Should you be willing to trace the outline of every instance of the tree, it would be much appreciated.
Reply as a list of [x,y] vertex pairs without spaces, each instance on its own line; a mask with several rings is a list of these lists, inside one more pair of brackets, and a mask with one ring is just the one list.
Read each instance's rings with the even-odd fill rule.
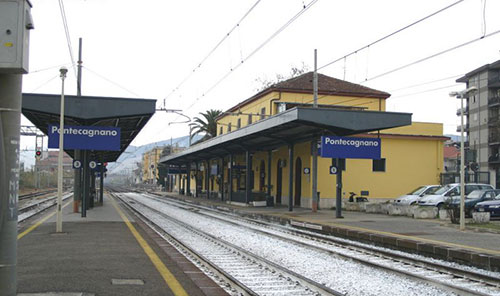
[[280,74],[276,74],[276,77],[273,79],[268,79],[267,77],[261,78],[263,77],[256,78],[255,80],[258,84],[258,85],[255,90],[258,92],[268,88],[278,83],[304,74],[309,71],[309,70],[308,66],[303,63],[301,67],[298,67],[292,66],[289,74],[288,75]]
[[198,140],[201,142],[213,137],[217,136],[217,125],[216,118],[222,114],[222,110],[215,110],[211,109],[199,114],[203,117],[194,117],[194,122],[189,124],[192,131],[191,135],[191,139],[196,135],[200,133],[205,133],[202,139]]

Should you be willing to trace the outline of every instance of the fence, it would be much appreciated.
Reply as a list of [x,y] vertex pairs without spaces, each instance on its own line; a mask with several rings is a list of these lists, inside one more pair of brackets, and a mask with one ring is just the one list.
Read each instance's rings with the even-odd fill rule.
[[[465,183],[477,183],[490,184],[490,172],[475,172],[471,173],[469,172],[465,172]],[[449,172],[445,173],[441,173],[440,179],[441,185],[444,185],[452,183],[459,183],[460,181],[460,173],[454,172]]]

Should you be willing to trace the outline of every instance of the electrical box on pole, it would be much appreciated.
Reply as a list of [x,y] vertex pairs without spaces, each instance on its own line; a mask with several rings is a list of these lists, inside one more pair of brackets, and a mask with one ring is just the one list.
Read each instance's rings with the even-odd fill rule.
[[28,68],[29,30],[34,29],[34,26],[31,14],[31,3],[27,0],[0,0],[0,73],[7,74],[24,74],[28,73]]

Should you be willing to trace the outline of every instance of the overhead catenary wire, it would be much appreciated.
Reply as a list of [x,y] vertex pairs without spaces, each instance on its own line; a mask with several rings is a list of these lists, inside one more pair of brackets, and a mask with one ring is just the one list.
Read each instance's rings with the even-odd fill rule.
[[459,0],[449,5],[430,14],[414,22],[395,31],[376,40],[362,47],[347,54],[328,63],[322,66],[317,69],[318,71],[335,63],[339,61],[343,60],[352,55],[356,54],[360,51],[368,48],[403,31],[420,23],[446,10],[453,7],[458,4],[466,0]]
[[305,12],[315,4],[319,0],[312,0],[309,4],[305,5],[300,11],[291,18],[283,25],[250,53],[238,64],[224,75],[218,80],[200,96],[196,98],[192,104],[187,107],[185,111],[191,109],[200,99],[204,97],[209,93],[228,77],[232,73],[236,70],[261,49],[278,35],[283,31]]
[[[75,61],[73,54],[73,50],[71,40],[69,29],[66,16],[65,11],[63,0],[59,0],[58,3],[59,3],[60,11],[62,19],[67,43],[70,57],[71,61],[71,64],[74,65],[76,64]],[[76,70],[74,67],[73,71],[76,79],[77,76]]]
[[85,66],[82,66],[82,68],[97,76],[118,87],[137,97],[143,97],[138,94],[126,88],[119,84],[92,70]]
[[261,1],[262,0],[257,0],[246,12],[230,30],[223,37],[208,53],[192,70],[164,99],[164,108],[165,106],[165,101],[183,85],[186,81],[190,79],[193,74],[197,71],[197,69],[201,68],[204,63],[220,46],[233,32],[236,28],[238,28],[243,21],[254,9]]
[[395,68],[372,77],[358,83],[361,83],[377,79],[378,78],[385,76],[412,66],[428,60],[463,47],[484,39],[488,38],[497,34],[500,33],[500,30],[498,30],[484,36],[479,37],[452,47],[447,49],[428,56],[417,60],[407,64]]

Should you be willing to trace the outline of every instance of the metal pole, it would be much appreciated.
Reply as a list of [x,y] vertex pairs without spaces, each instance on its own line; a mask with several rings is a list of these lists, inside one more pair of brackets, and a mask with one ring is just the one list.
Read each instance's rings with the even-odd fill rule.
[[101,155],[101,161],[100,178],[100,196],[99,201],[100,205],[103,205],[103,198],[104,180],[104,165],[103,158]]
[[343,218],[342,215],[342,169],[343,169],[341,165],[340,164],[340,159],[338,158],[336,160],[337,170],[337,174],[336,201],[336,218]]
[[222,156],[221,159],[220,176],[220,183],[219,183],[221,195],[221,201],[224,201],[224,171],[225,165],[224,160],[224,156]]
[[88,155],[87,150],[83,150],[82,173],[82,192],[81,213],[81,217],[86,217],[88,194],[89,188],[88,190],[87,182],[88,176],[87,178],[88,164]]
[[317,64],[317,49],[315,49],[314,52],[314,63],[313,82],[313,107],[316,108],[318,107],[318,83]]
[[77,63],[78,64],[77,69],[78,70],[77,75],[77,96],[81,96],[81,88],[82,70],[82,38],[79,38],[79,59]]
[[465,230],[465,218],[464,207],[465,199],[464,192],[465,188],[464,181],[464,166],[465,162],[464,157],[464,112],[463,101],[464,95],[460,95],[461,107],[461,146],[460,151],[461,155],[460,172],[460,230]]
[[251,191],[252,193],[251,183],[252,161],[252,157],[250,153],[251,152],[247,150],[246,153],[246,171],[245,198],[245,203],[247,203],[248,204],[251,200]]
[[[81,190],[82,186],[81,179],[81,168],[74,171],[74,189],[73,208],[73,212],[76,213],[78,212],[79,204],[81,200]],[[81,90],[82,68],[82,38],[79,38],[79,57],[77,69],[78,70],[77,75],[77,96],[81,96]],[[81,150],[76,149],[78,150],[74,150],[74,160],[81,160]]]
[[186,165],[186,186],[185,195],[188,196],[190,195],[190,182],[191,168],[191,164],[189,161]]
[[22,76],[11,74],[0,74],[0,288],[0,296],[16,295],[17,283],[16,269],[17,255],[17,209],[19,178],[19,155],[20,123]]
[[[79,203],[81,199],[81,167],[79,168],[74,170],[74,185],[73,206],[73,211],[74,213],[78,213]],[[79,160],[81,163],[81,151],[79,150],[74,150],[74,160]]]
[[206,160],[206,164],[205,179],[205,183],[207,198],[208,200],[210,197],[209,179],[210,177],[210,167],[209,169],[210,164],[209,160]]
[[288,146],[289,154],[289,211],[293,211],[293,157],[293,150],[294,146],[295,145],[291,144]]
[[317,187],[318,179],[318,154],[317,139],[313,139],[312,144],[311,142],[312,156],[312,166],[311,170],[312,178],[312,210],[313,212],[317,212],[318,208],[318,185]]
[[229,157],[228,176],[228,189],[229,201],[232,201],[233,185],[233,154],[230,154]]
[[[317,145],[317,141],[315,138],[312,142],[312,169],[311,167],[312,173],[312,211],[317,213],[318,207],[317,181],[318,153]],[[318,85],[317,62],[317,48],[314,51],[314,63],[313,86],[313,96],[314,100],[313,107],[316,108],[318,107]]]
[[[271,201],[271,184],[272,165],[272,150],[269,150],[268,153],[268,157],[267,176],[267,199],[268,197]],[[274,205],[274,200],[272,200],[269,205]]]
[[62,202],[63,180],[63,164],[64,142],[64,100],[64,83],[66,76],[67,70],[64,66],[60,70],[60,76],[62,81],[62,85],[60,105],[60,114],[59,137],[59,142],[58,165],[58,191],[57,202],[56,225],[56,232],[58,233],[62,232]]
[[90,204],[90,208],[94,208],[95,201],[96,187],[96,177],[94,169],[90,170],[90,189],[91,187],[90,196],[90,200],[89,198]]

